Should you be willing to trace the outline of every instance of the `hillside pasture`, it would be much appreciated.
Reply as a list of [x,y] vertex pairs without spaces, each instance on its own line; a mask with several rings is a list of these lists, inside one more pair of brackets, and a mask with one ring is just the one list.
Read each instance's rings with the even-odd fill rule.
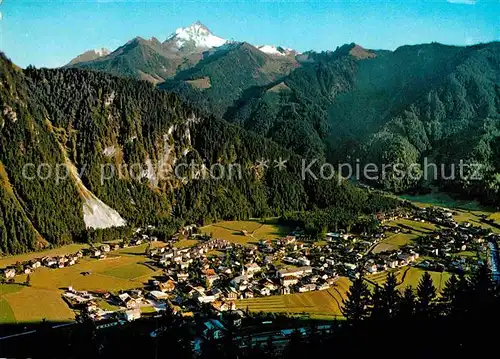
[[[370,275],[365,276],[371,288],[374,283],[381,286],[385,283],[387,274],[391,272],[395,274],[398,284],[398,288],[403,291],[407,286],[411,286],[415,291],[420,280],[425,272],[425,269],[414,267],[404,267],[400,268],[392,269],[391,270]],[[446,272],[442,272],[428,271],[438,291],[442,290],[446,282],[452,274]]]
[[16,324],[17,322],[13,311],[8,302],[5,298],[1,297],[0,298],[0,325],[3,324]]
[[[500,213],[498,212],[493,213],[480,211],[454,210],[455,214],[453,217],[457,222],[461,223],[468,222],[475,226],[487,229],[495,233],[500,233]],[[494,221],[493,225],[486,222],[485,223],[485,219]]]
[[188,248],[196,246],[199,242],[199,241],[194,239],[190,239],[188,240],[181,240],[175,243],[174,243],[173,247],[176,248]]
[[[398,283],[402,283],[399,286],[401,290],[407,286],[412,286],[413,289],[416,289],[420,280],[425,272],[423,268],[409,267],[404,270],[400,271],[397,275]],[[451,274],[447,272],[442,272],[428,271],[429,275],[430,274],[435,286],[439,292],[444,288],[446,281],[450,278]]]
[[[58,291],[41,289],[30,287],[26,287],[20,291],[3,296],[1,299],[7,302],[17,323],[28,322],[38,322],[44,319],[52,321],[68,321],[73,320],[75,316],[73,312],[64,301]],[[4,311],[3,307],[0,313],[2,317],[9,313],[8,309]]]
[[247,309],[252,312],[260,312],[277,313],[293,315],[307,314],[312,318],[323,319],[343,316],[341,310],[342,302],[345,297],[349,287],[350,282],[347,278],[343,277],[336,282],[336,286],[330,288],[326,290],[303,293],[296,293],[288,295],[283,295],[253,298],[240,300],[236,302],[237,307],[243,310]]

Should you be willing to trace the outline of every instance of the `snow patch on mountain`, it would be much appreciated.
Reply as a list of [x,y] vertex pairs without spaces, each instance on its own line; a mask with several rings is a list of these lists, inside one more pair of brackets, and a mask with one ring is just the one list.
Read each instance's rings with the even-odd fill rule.
[[228,42],[226,40],[214,35],[207,27],[197,21],[196,23],[184,28],[178,28],[175,33],[171,35],[167,41],[174,40],[177,46],[181,48],[189,43],[194,43],[195,46],[199,48],[212,48],[221,46]]
[[261,46],[257,46],[258,49],[263,52],[268,54],[284,56],[285,54],[279,51],[277,47],[269,45],[265,45]]
[[297,53],[294,49],[288,48],[278,47],[270,45],[263,45],[261,46],[257,46],[258,49],[263,52],[271,55],[280,56],[284,56],[297,54]]

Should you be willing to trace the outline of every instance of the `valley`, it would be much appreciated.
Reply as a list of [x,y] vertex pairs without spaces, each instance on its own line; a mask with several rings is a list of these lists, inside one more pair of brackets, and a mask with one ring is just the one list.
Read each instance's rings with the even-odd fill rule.
[[[1,36],[0,67],[0,357],[266,359],[334,356],[343,358],[390,355],[418,358],[470,358],[490,355],[497,332],[491,329],[500,319],[500,46],[493,15],[497,9],[487,1],[445,0],[438,2],[266,2],[111,2],[37,2],[0,2],[0,29],[17,41]],[[192,22],[197,15],[211,23],[213,31],[200,21]]]
[[[196,311],[195,297],[201,304],[206,300],[221,312],[232,306],[246,312],[284,314],[288,316],[315,319],[343,319],[342,307],[354,275],[351,266],[362,265],[366,273],[366,282],[370,288],[384,283],[387,273],[394,273],[401,291],[409,286],[416,288],[424,272],[429,271],[438,291],[442,291],[455,265],[472,266],[480,257],[487,258],[487,249],[464,249],[452,250],[453,264],[444,256],[435,256],[416,244],[425,237],[447,232],[431,215],[429,220],[419,219],[417,214],[383,220],[380,232],[367,242],[368,238],[349,233],[349,242],[328,232],[325,240],[318,242],[302,237],[300,229],[294,229],[277,218],[259,220],[218,222],[198,229],[186,227],[166,243],[144,235],[146,243],[132,239],[132,246],[117,242],[87,245],[73,244],[46,251],[2,258],[0,262],[2,268],[16,268],[22,263],[45,263],[48,258],[62,258],[70,253],[88,253],[72,264],[57,268],[40,267],[18,275],[0,285],[0,317],[4,324],[36,323],[43,319],[56,323],[72,322],[85,310],[78,306],[73,307],[65,299],[65,293],[93,293],[96,310],[91,311],[98,321],[131,311],[128,306],[120,305],[116,298],[122,293],[131,293],[135,291],[157,293],[150,283],[175,283],[175,293],[200,290],[196,266],[191,255],[177,261],[175,252],[184,257],[185,253],[198,253],[198,248],[204,248],[212,241],[222,241],[198,258],[217,270],[210,275],[201,270],[202,277],[217,276],[197,297],[186,296],[186,302],[180,302],[174,293],[166,290],[164,298],[144,299],[139,307],[144,316],[162,310],[161,301],[177,306],[179,311]],[[292,272],[312,263],[319,273],[331,273],[331,278],[305,291],[309,278],[317,278],[311,283],[315,283],[320,276],[304,277],[302,286],[287,284],[278,291],[282,271]],[[484,219],[498,217],[496,213],[481,212],[482,216],[476,211],[450,209],[459,226],[470,225],[474,228],[483,228],[495,233],[500,233],[496,223],[485,223]],[[248,284],[234,284],[238,273],[239,253],[246,253],[246,257],[261,265],[256,275],[269,285],[270,291],[253,279],[254,273],[247,278]],[[403,259],[401,255],[388,258],[388,254],[406,252],[411,248],[409,253],[422,253],[418,260],[405,259],[405,264],[391,264]],[[347,255],[341,254],[348,242],[356,252],[363,253],[361,261],[351,253]],[[219,288],[223,295],[218,299],[211,299],[207,291]],[[190,278],[188,287],[179,280],[179,274],[185,272]],[[422,216],[435,207],[427,206],[416,211]],[[94,248],[107,248],[111,248],[110,252],[99,255]],[[331,263],[332,269],[328,269],[319,263]],[[234,274],[227,274],[225,268],[233,268]],[[186,269],[179,272],[175,269],[179,264]],[[326,262],[321,253],[330,253]],[[175,253],[172,257],[161,253]],[[357,264],[348,264],[349,258]]]

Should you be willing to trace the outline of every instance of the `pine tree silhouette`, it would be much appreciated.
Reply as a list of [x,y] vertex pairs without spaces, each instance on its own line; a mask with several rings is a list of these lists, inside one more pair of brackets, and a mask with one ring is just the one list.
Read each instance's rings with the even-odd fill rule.
[[370,292],[362,276],[355,279],[347,295],[347,299],[344,301],[343,311],[342,309],[343,314],[349,322],[355,325],[369,316]]

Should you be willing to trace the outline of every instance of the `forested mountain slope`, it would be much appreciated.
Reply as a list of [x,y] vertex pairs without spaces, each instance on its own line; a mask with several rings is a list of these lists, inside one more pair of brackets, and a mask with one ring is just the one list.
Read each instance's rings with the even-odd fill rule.
[[[233,108],[229,108],[224,117],[277,142],[301,155],[324,158],[333,163],[352,162],[357,158],[362,163],[391,164],[400,163],[405,166],[422,162],[425,156],[434,162],[457,165],[461,158],[465,163],[478,162],[484,166],[483,180],[474,182],[438,180],[436,184],[464,192],[472,191],[490,202],[498,199],[498,161],[494,155],[497,151],[500,105],[500,43],[494,43],[465,47],[447,46],[433,43],[424,45],[405,46],[393,51],[369,51],[353,44],[344,46],[331,53],[309,54],[308,61],[302,61],[301,66],[280,81],[254,89],[248,97],[241,98]],[[385,188],[398,192],[429,183],[407,178],[400,179],[390,175],[377,183]]]
[[[176,95],[158,90],[150,83],[115,77],[104,73],[74,69],[49,70],[29,68],[21,72],[2,55],[0,59],[0,178],[2,202],[0,214],[0,252],[16,253],[39,248],[48,244],[61,244],[88,237],[88,228],[106,228],[126,224],[140,226],[150,224],[167,233],[185,221],[208,222],[220,219],[233,219],[272,215],[310,209],[327,209],[339,224],[354,222],[359,214],[368,214],[394,205],[393,201],[360,190],[345,182],[337,186],[336,180],[301,180],[302,159],[274,142],[218,119],[200,117],[197,113],[182,103]],[[199,178],[204,172],[200,170],[189,172],[187,166],[192,162],[209,167],[213,164],[240,164],[242,177]],[[276,169],[272,162],[280,157],[289,160],[285,170]],[[270,159],[269,168],[256,166],[260,159]],[[66,167],[72,171],[63,178],[56,178],[55,173],[57,167],[64,176]],[[180,164],[186,164],[178,176],[173,169]],[[42,176],[35,175],[38,167]],[[112,177],[111,168],[116,170]]]
[[155,83],[163,82],[166,79],[176,73],[177,69],[182,63],[183,59],[175,54],[169,53],[164,50],[161,43],[157,39],[153,38],[149,40],[138,37],[133,39],[106,56],[89,61],[72,63],[66,66],[102,71],[116,75],[145,80]]
[[[179,68],[159,87],[174,92],[203,113],[225,119],[275,141],[282,146],[304,156],[325,159],[334,164],[340,163],[390,165],[400,164],[405,173],[412,163],[421,165],[411,169],[414,178],[400,177],[393,169],[377,180],[364,180],[388,190],[399,192],[437,186],[495,203],[499,202],[500,176],[498,158],[500,63],[500,43],[494,42],[465,47],[444,45],[436,43],[400,47],[394,51],[367,50],[356,44],[344,45],[335,50],[321,53],[308,52],[303,54],[293,53],[287,56],[271,56],[246,43],[228,43],[204,54],[201,61],[186,64],[183,70]],[[452,166],[458,167],[460,162],[479,165],[481,180],[449,179]],[[445,166],[447,173],[440,171],[422,179],[424,159],[430,162]],[[101,68],[114,74],[129,75],[122,67],[111,63],[109,68]],[[142,69],[131,61],[130,68]]]
[[258,87],[270,84],[283,78],[299,65],[293,56],[273,56],[265,53],[247,43],[232,43],[219,48],[205,57],[193,67],[177,73],[173,78],[160,85],[160,88],[178,93],[183,98],[205,112],[219,117],[223,117],[228,108],[235,105],[235,101],[248,96]]

